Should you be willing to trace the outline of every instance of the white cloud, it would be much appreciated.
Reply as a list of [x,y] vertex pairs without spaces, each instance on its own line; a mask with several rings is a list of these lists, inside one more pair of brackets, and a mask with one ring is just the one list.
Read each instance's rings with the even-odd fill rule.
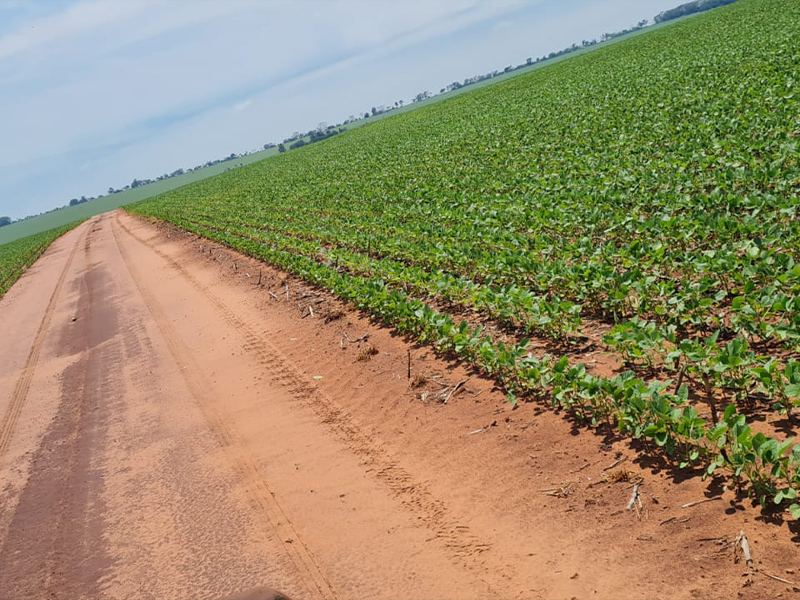
[[120,0],[113,2],[80,2],[55,15],[42,18],[25,24],[17,31],[0,38],[0,60],[22,53],[31,51],[39,47],[74,38],[97,29],[129,18],[149,8],[152,4],[145,0],[130,1]]
[[233,106],[232,109],[233,112],[240,112],[246,110],[252,103],[252,99],[248,99],[246,100],[238,103]]

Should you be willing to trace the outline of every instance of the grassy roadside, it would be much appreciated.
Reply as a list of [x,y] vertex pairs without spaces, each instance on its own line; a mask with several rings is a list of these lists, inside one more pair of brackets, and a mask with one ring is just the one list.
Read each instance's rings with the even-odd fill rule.
[[25,272],[49,247],[54,241],[84,221],[79,220],[53,229],[34,234],[4,245],[0,246],[0,299],[11,287]]

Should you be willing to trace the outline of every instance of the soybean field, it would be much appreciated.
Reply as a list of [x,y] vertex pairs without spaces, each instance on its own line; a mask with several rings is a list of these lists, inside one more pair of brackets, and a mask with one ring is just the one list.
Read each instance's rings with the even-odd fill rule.
[[510,402],[543,401],[589,427],[610,428],[644,441],[644,451],[664,454],[678,466],[725,478],[763,504],[782,505],[800,519],[800,445],[793,443],[800,406],[800,219],[800,3],[790,0],[743,0],[735,4],[515,78],[353,130],[320,143],[207,179],[128,207],[131,213],[164,220],[290,271],[331,292],[400,331],[458,357],[499,381]]

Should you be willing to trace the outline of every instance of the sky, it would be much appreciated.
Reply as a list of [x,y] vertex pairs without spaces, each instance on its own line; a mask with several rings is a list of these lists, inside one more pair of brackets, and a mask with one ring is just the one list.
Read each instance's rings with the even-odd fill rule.
[[17,218],[64,205],[73,197],[94,196],[129,183],[264,146],[323,123],[334,124],[376,106],[409,100],[422,90],[436,92],[451,82],[520,63],[576,43],[631,26],[677,4],[679,0],[33,0],[0,0],[0,214]]

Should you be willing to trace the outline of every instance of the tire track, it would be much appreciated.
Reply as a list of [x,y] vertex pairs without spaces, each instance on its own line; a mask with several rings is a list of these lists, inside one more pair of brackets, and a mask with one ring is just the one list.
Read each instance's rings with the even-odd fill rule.
[[57,282],[45,311],[21,375],[15,386],[9,406],[0,424],[0,461],[2,459],[9,447],[15,427],[31,385],[39,358],[55,309],[62,288],[74,258],[81,245],[81,240],[85,239],[93,223],[89,222],[86,230],[75,242]]
[[434,496],[425,485],[417,481],[385,451],[377,447],[352,419],[350,415],[325,393],[307,382],[307,378],[268,340],[268,333],[256,323],[245,322],[207,288],[178,263],[151,243],[137,236],[119,220],[118,214],[115,222],[130,236],[154,252],[202,293],[228,323],[241,334],[245,341],[244,349],[256,356],[272,380],[284,385],[293,396],[311,408],[324,423],[361,459],[366,471],[385,484],[404,506],[416,515],[449,550],[457,563],[475,573],[491,593],[500,597],[507,595],[493,588],[481,574],[487,571],[503,574],[503,580],[510,581],[514,578],[506,564],[493,561],[489,565],[482,555],[491,549],[491,544],[486,543],[473,534],[469,528],[451,516],[445,504]]
[[[191,354],[181,341],[151,293],[142,283],[141,277],[117,233],[117,224],[138,241],[116,218],[111,227],[116,245],[136,287],[178,366],[190,392],[197,402],[221,446],[227,450],[235,470],[250,493],[251,498],[258,507],[266,525],[273,530],[278,540],[301,575],[304,582],[312,594],[325,600],[335,600],[337,595],[317,564],[313,556],[251,459],[239,449],[241,445],[232,429],[228,427],[221,415],[214,408],[208,390],[213,389],[204,374],[192,360]],[[292,539],[294,543],[288,544],[282,542],[287,539]]]

